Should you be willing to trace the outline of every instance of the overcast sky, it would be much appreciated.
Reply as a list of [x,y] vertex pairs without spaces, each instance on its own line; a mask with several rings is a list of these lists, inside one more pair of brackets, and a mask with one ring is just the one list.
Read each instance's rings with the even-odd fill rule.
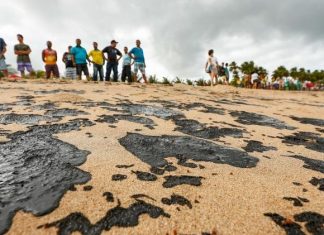
[[[31,56],[33,65],[36,69],[43,69],[41,58],[41,52],[46,46],[46,41],[50,39],[53,43],[53,48],[57,50],[60,58],[68,45],[74,45],[75,38],[81,38],[83,46],[89,51],[92,47],[92,42],[97,41],[101,49],[115,39],[120,42],[118,46],[121,51],[124,46],[133,47],[137,38],[141,39],[147,62],[147,70],[149,74],[156,74],[160,76],[200,77],[205,76],[204,69],[208,49],[214,49],[219,62],[227,62],[236,61],[240,64],[244,61],[254,60],[257,64],[266,67],[269,71],[280,65],[284,65],[288,67],[302,66],[308,69],[324,69],[324,18],[323,14],[324,6],[323,0],[204,0],[65,0],[12,0],[8,1],[0,0],[0,37],[4,38],[8,45],[7,64],[15,64],[15,57],[13,53],[13,46],[17,43],[16,34],[21,32],[25,37],[25,43],[30,45],[32,52]],[[61,69],[63,64],[59,61]]]

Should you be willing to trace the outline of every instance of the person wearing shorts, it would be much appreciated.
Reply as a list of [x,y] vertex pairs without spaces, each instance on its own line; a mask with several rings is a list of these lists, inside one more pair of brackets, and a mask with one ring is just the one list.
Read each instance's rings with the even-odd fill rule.
[[56,51],[52,49],[52,43],[53,42],[49,41],[47,43],[47,49],[43,50],[42,53],[42,57],[44,64],[45,62],[46,79],[50,79],[52,73],[55,78],[59,78],[60,77],[59,70],[57,64],[57,53]]
[[138,71],[140,71],[145,82],[146,84],[147,82],[146,75],[145,71],[146,67],[145,59],[143,50],[141,47],[141,42],[140,40],[136,40],[136,47],[133,48],[128,54],[133,60],[134,58],[134,65],[135,81],[137,81],[137,77]]
[[24,77],[25,75],[25,70],[27,70],[30,74],[33,70],[32,65],[31,66],[31,61],[29,55],[31,52],[31,50],[29,46],[25,44],[24,43],[24,39],[23,35],[19,34],[18,33],[17,37],[19,44],[16,44],[14,47],[14,51],[17,56],[17,63],[18,67],[17,70],[21,72],[21,76]]
[[211,86],[214,86],[218,81],[217,82],[218,65],[218,61],[216,57],[214,57],[214,50],[212,49],[211,48],[208,52],[208,58],[205,67],[206,72],[210,75],[211,81]]
[[81,41],[80,39],[76,39],[76,46],[72,48],[71,53],[73,54],[75,61],[76,65],[76,69],[79,80],[81,80],[82,75],[82,71],[88,80],[90,80],[89,72],[87,62],[88,60],[89,64],[90,65],[91,65],[91,61],[90,61],[86,50],[82,47],[81,46]]
[[7,50],[6,47],[7,46],[4,40],[2,39],[4,38],[0,38],[0,70],[4,75],[4,76],[8,77],[8,72],[6,63],[5,58],[5,56],[4,56]]
[[76,74],[75,62],[73,54],[71,53],[72,47],[73,46],[69,46],[68,49],[68,51],[63,54],[63,56],[62,60],[66,67],[65,76],[68,79],[72,79],[72,80],[76,79],[77,75]]

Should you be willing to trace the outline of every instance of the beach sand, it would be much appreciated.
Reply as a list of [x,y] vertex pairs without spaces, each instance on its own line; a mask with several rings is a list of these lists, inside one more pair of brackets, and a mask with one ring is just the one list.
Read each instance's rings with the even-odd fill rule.
[[[295,229],[312,235],[311,226],[297,216],[305,218],[310,223],[315,220],[314,213],[322,216],[315,229],[323,231],[324,194],[314,182],[324,178],[324,141],[324,93],[237,89],[229,86],[197,87],[177,84],[173,86],[153,85],[98,84],[81,82],[35,81],[12,83],[0,82],[0,101],[11,109],[0,111],[0,122],[4,114],[37,114],[51,117],[37,121],[4,123],[0,124],[0,139],[3,143],[12,141],[9,134],[32,129],[34,125],[53,125],[57,123],[66,123],[76,119],[86,119],[92,123],[70,131],[43,133],[44,138],[36,141],[44,141],[44,146],[66,143],[77,148],[57,156],[63,159],[77,150],[87,154],[84,163],[73,166],[63,163],[52,174],[68,172],[73,168],[78,171],[73,182],[77,182],[79,175],[92,175],[70,190],[62,185],[69,185],[69,174],[56,183],[61,186],[56,206],[53,201],[51,188],[42,192],[44,205],[39,205],[37,190],[31,186],[25,189],[26,185],[36,179],[31,185],[43,184],[45,177],[51,178],[51,170],[44,176],[36,158],[53,158],[45,153],[33,153],[35,163],[18,174],[25,174],[24,183],[15,181],[14,169],[5,164],[9,157],[0,150],[2,167],[8,167],[7,174],[2,175],[0,187],[8,190],[11,198],[8,203],[14,208],[16,201],[21,204],[20,208],[15,208],[11,219],[0,214],[0,220],[12,221],[7,234],[80,234],[151,234],[284,234]],[[74,109],[81,112],[75,114],[49,115],[47,107],[34,108],[49,102],[54,106],[49,110]],[[190,176],[185,184],[177,185],[179,181],[168,182],[168,176]],[[28,145],[22,150],[11,148],[9,158],[14,153],[24,159],[24,154],[30,154]],[[283,217],[277,225],[266,213],[278,214]],[[128,177],[123,180],[111,180],[118,174]],[[163,174],[157,174],[151,167],[158,168]],[[244,151],[249,143],[251,148],[254,152]],[[47,179],[44,186],[49,187],[52,181]],[[30,194],[28,199],[24,197],[24,189]],[[30,151],[39,147],[30,144]],[[50,209],[44,213],[43,208],[50,205]],[[267,149],[258,153],[261,145]],[[173,193],[179,197],[170,200]],[[21,193],[17,197],[19,183]],[[0,203],[0,209],[7,206]],[[138,172],[146,172],[141,177]],[[142,118],[133,120],[133,116]],[[297,142],[298,132],[301,137]]]

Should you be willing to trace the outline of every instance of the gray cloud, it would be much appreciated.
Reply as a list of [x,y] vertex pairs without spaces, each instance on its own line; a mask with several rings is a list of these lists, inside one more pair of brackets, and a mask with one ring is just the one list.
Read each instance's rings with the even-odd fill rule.
[[[48,39],[52,40],[56,49],[62,54],[67,46],[74,43],[74,39],[78,37],[82,38],[83,44],[87,49],[91,49],[91,41],[98,41],[103,48],[113,37],[120,41],[120,49],[125,45],[134,46],[134,40],[138,38],[142,39],[148,63],[148,72],[152,74],[192,77],[205,76],[203,69],[208,49],[214,48],[220,61],[230,61],[234,60],[240,63],[246,60],[253,60],[271,70],[278,65],[283,64],[289,66],[302,66],[312,69],[324,69],[324,44],[322,40],[324,32],[321,28],[323,21],[321,9],[324,9],[324,2],[319,0],[310,0],[306,1],[296,0],[274,1],[258,0],[243,0],[239,1],[231,0],[174,0],[170,1],[144,0],[113,0],[109,1],[101,0],[88,1],[82,0],[56,0],[48,1],[28,0],[13,0],[1,4],[1,8],[7,8],[0,16],[1,26],[1,37],[5,38],[11,51],[16,41],[15,36],[19,31],[25,35],[26,41],[33,49],[32,59],[35,67],[39,68],[43,66],[40,59],[40,53]],[[8,56],[8,62],[13,64],[15,59],[10,50]]]

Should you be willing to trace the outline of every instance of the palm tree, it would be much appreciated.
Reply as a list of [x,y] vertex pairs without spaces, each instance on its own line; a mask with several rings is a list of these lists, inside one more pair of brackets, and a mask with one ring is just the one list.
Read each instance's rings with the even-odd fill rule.
[[291,68],[289,73],[291,74],[289,75],[295,79],[299,77],[298,67],[297,69],[297,67],[293,67],[294,68]]
[[246,62],[242,63],[241,68],[242,73],[246,75],[252,75],[257,69],[257,67],[256,67],[254,62],[252,61],[248,62]]
[[240,69],[239,67],[235,61],[234,61],[229,64],[230,70],[230,72],[234,73],[233,74],[233,78],[235,79],[239,79],[239,69]]
[[279,66],[273,73],[273,77],[277,78],[281,78],[280,79],[285,76],[289,76],[289,72],[286,68],[285,66]]
[[251,75],[255,72],[257,71],[257,67],[256,67],[254,62],[252,61],[248,62],[246,62],[242,63],[241,67],[241,71],[245,76],[244,75],[244,80],[243,82],[244,86],[248,88],[251,87]]

